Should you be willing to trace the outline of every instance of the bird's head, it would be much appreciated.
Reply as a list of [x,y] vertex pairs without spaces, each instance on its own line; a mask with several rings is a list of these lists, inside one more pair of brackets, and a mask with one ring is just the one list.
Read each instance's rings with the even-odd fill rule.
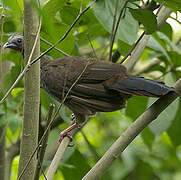
[[3,46],[3,48],[8,48],[13,49],[17,51],[19,51],[23,53],[23,46],[24,44],[23,35],[17,34],[14,35],[13,34]]

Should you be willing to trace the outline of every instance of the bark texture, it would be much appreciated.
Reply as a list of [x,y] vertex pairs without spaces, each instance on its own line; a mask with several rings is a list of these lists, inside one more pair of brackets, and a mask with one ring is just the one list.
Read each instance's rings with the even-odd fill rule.
[[[23,168],[32,154],[32,153],[36,147],[38,142],[38,129],[39,121],[40,87],[40,66],[39,62],[38,62],[31,66],[31,68],[25,74],[24,100],[24,116],[22,132],[22,138],[20,152],[20,158],[18,176],[20,176]],[[39,23],[39,19],[36,11],[33,7],[32,1],[24,0],[24,54],[25,64],[27,64],[32,49],[35,41],[35,36],[37,32]],[[35,155],[32,160],[29,164],[25,171],[25,172],[21,178],[21,179],[26,180],[32,180],[35,172],[37,162],[36,155]],[[32,59],[35,59],[40,53],[40,48],[39,39],[36,45],[34,53],[33,51]]]

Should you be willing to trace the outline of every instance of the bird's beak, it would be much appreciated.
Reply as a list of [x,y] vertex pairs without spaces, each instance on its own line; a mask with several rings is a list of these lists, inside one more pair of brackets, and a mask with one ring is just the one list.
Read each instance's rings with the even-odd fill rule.
[[17,45],[13,43],[6,42],[3,46],[4,49],[8,48],[17,49]]

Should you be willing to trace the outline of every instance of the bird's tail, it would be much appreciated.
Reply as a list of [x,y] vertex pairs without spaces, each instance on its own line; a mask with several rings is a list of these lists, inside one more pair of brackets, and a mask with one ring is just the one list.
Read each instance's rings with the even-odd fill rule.
[[153,80],[143,78],[143,77],[134,76],[130,75],[127,75],[129,76],[122,81],[113,85],[114,86],[110,88],[113,89],[117,91],[121,92],[125,94],[137,95],[142,96],[156,97],[160,97],[168,93],[169,92],[175,92],[174,88],[170,87],[169,87],[165,85],[161,82]]

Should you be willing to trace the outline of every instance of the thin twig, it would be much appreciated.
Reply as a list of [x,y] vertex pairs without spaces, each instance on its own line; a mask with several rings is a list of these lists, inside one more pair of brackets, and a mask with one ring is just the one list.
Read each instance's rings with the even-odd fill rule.
[[3,90],[3,70],[2,72],[3,68],[2,65],[3,67],[2,60],[2,44],[3,36],[4,22],[4,17],[5,17],[4,13],[5,9],[3,4],[3,7],[1,15],[1,27],[0,42],[0,91]]
[[130,3],[137,7],[138,8],[143,8],[141,6],[135,3],[130,1]]
[[99,155],[93,146],[89,141],[86,136],[84,132],[81,130],[81,133],[85,141],[86,142],[89,149],[92,153],[94,156],[95,161],[96,161],[101,157]]
[[164,0],[159,7],[156,13],[157,16],[164,5],[165,3],[165,2]]
[[[35,180],[39,179],[40,169],[43,173],[42,166],[41,168],[43,161],[45,152],[47,145],[48,137],[50,128],[49,128],[40,146],[38,147],[40,147],[38,155],[38,158],[39,160],[37,165],[35,174],[34,179]],[[46,122],[46,126],[45,128],[46,130],[52,118],[53,111],[55,106],[54,104],[51,104],[49,108],[49,110],[47,116],[45,120]]]
[[95,50],[90,39],[89,33],[87,33],[87,36],[92,49],[94,56],[96,59],[97,61],[98,59],[98,58],[96,54]]
[[136,48],[138,44],[141,40],[145,34],[145,30],[140,36],[134,45],[129,51],[123,58],[120,63],[121,65],[130,55],[131,57],[131,54],[135,48]]
[[[53,49],[55,49],[62,54],[68,57],[69,57],[71,56],[60,49],[56,47]],[[40,36],[40,40],[51,46],[53,46],[53,44],[41,37]]]
[[118,5],[119,0],[116,0],[116,4],[113,18],[113,23],[112,27],[111,36],[110,43],[111,41],[110,46],[109,60],[110,61],[112,61],[112,49],[113,43],[112,45],[113,40],[113,36],[116,22],[116,19],[118,7],[119,3]]
[[178,46],[179,45],[181,41],[181,36],[176,42],[175,44]]
[[[110,52],[111,56],[112,56],[112,52],[114,41],[116,36],[117,30],[119,26],[120,21],[125,8],[126,8],[127,5],[129,1],[127,0],[124,5],[120,12],[120,14],[118,18],[117,22],[113,35],[110,48]],[[110,59],[110,61],[112,61],[112,57]]]
[[[40,167],[42,173],[45,180],[48,180],[42,167],[41,164],[40,158],[38,156],[38,163]],[[37,180],[37,179],[36,178],[36,180]]]
[[39,36],[41,28],[41,19],[40,19],[37,32],[36,34],[35,41],[33,45],[32,49],[27,62],[27,67],[29,70],[30,66],[30,62],[32,58],[34,51],[36,47],[36,45],[38,41]]
[[171,16],[168,17],[174,20],[180,25],[181,25],[181,21],[178,20],[178,19]]

